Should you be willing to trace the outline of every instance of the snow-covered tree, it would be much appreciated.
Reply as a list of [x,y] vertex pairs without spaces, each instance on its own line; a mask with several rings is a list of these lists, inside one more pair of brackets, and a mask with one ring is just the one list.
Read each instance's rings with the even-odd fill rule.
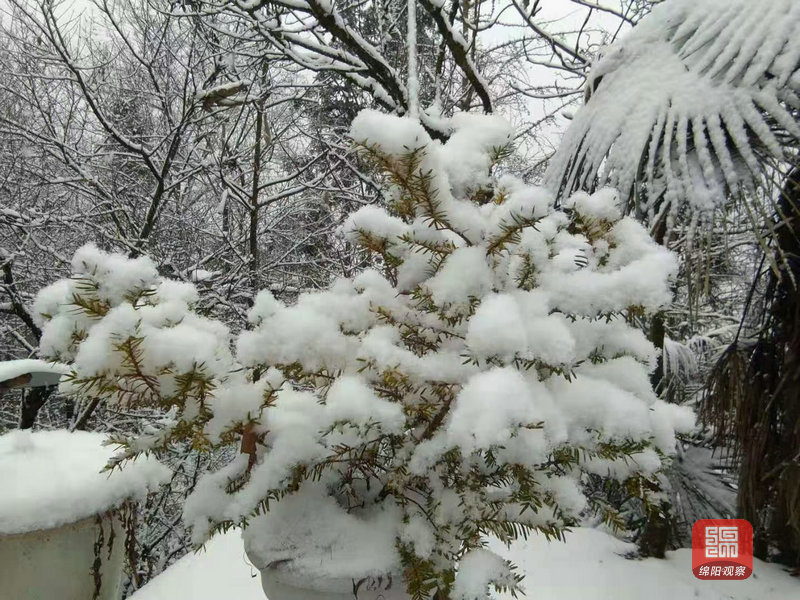
[[498,117],[456,114],[447,143],[432,141],[419,121],[366,111],[355,119],[350,134],[383,175],[385,206],[366,206],[349,216],[342,234],[373,256],[373,267],[286,306],[267,291],[259,292],[249,316],[252,327],[233,342],[226,327],[195,312],[197,293],[192,285],[161,278],[148,258],[129,259],[84,246],[73,258],[73,276],[40,291],[34,310],[43,319],[42,353],[72,363],[73,372],[61,391],[125,406],[156,406],[169,415],[144,435],[112,438],[124,446],[120,459],[158,450],[183,439],[201,450],[240,442],[242,452],[227,465],[203,477],[185,505],[184,516],[198,545],[217,529],[243,523],[250,555],[266,565],[280,562],[314,582],[314,575],[347,583],[372,575],[402,574],[411,597],[485,598],[490,586],[517,590],[522,576],[484,546],[488,535],[507,541],[536,531],[560,538],[585,510],[600,510],[609,522],[618,518],[606,507],[590,504],[581,488],[587,473],[617,479],[646,501],[651,482],[675,443],[675,432],[693,427],[692,412],[656,399],[647,376],[654,363],[654,348],[630,321],[669,303],[669,280],[677,267],[673,255],[650,239],[643,227],[620,213],[613,190],[574,195],[557,210],[550,193],[498,172],[498,162],[509,153],[510,127]]

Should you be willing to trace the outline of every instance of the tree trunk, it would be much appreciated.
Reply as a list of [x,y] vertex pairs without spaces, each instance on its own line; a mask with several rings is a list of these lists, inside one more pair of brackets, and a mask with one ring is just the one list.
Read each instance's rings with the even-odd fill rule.
[[254,294],[260,290],[260,278],[259,273],[260,267],[258,241],[259,213],[259,200],[261,164],[262,139],[265,116],[263,109],[263,102],[259,102],[257,106],[255,129],[255,139],[252,182],[249,213],[249,233],[248,237],[251,287]]
[[640,555],[646,557],[664,558],[670,535],[670,504],[665,501],[647,507],[646,523],[638,544]]
[[20,412],[19,429],[31,429],[34,425],[40,409],[51,395],[53,388],[48,387],[46,388],[34,388],[24,392]]
[[[664,558],[668,544],[671,524],[670,523],[671,506],[668,502],[663,501],[646,508],[646,522],[638,544],[640,555],[648,557]],[[666,331],[665,315],[662,311],[653,316],[650,324],[649,339],[657,351],[656,366],[650,377],[650,381],[654,391],[657,395],[663,387],[664,379],[663,350]],[[664,245],[666,229],[660,224],[653,233],[656,243]]]

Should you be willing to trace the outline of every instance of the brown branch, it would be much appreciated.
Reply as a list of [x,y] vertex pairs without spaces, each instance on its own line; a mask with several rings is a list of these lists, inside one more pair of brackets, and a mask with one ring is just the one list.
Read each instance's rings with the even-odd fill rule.
[[4,254],[0,249],[0,258],[3,262],[2,265],[4,290],[10,299],[12,312],[24,322],[38,342],[41,338],[42,332],[33,317],[27,309],[22,301],[12,273],[13,258]]
[[555,36],[549,33],[534,23],[532,14],[527,13],[517,0],[512,0],[514,6],[527,25],[537,34],[549,43],[554,53],[562,62],[566,66],[562,52],[568,55],[579,64],[568,70],[577,71],[581,68],[588,66],[589,60],[584,56],[556,38]]
[[87,424],[89,419],[99,404],[101,398],[95,397],[90,400],[89,404],[87,407],[79,416],[75,423],[70,427],[70,431],[84,430]]
[[463,41],[457,38],[448,20],[448,15],[443,12],[443,7],[435,6],[431,0],[420,0],[423,6],[433,19],[441,36],[451,53],[455,62],[465,75],[481,101],[485,113],[493,113],[491,98],[488,89],[477,71],[474,64],[468,55],[468,50]]
[[[380,55],[375,48],[362,39],[343,22],[334,8],[327,7],[322,3],[316,0],[307,0],[308,9],[301,10],[311,14],[325,31],[329,33],[359,60],[365,67],[365,73],[375,78],[385,89],[397,106],[407,110],[407,101],[405,89],[390,65]],[[256,12],[269,3],[265,0],[254,7],[245,8],[238,4],[238,8],[249,14],[251,18],[257,20]],[[291,3],[283,4],[278,0],[273,3],[291,10],[298,10],[297,6]],[[320,48],[314,48],[315,52],[322,53]]]
[[250,471],[257,461],[256,447],[257,443],[257,436],[254,430],[254,423],[248,423],[244,429],[241,441],[240,452],[248,455],[248,465],[247,470]]

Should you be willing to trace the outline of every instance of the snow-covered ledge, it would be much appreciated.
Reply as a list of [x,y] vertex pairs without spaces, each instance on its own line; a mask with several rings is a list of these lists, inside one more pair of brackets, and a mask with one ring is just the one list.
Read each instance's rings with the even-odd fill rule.
[[102,445],[106,436],[97,433],[57,431],[30,432],[14,431],[0,437],[0,479],[3,483],[3,492],[0,496],[0,576],[3,597],[25,600],[56,598],[60,600],[117,599],[124,560],[125,532],[120,510],[129,501],[138,499],[169,478],[169,470],[154,459],[143,457],[123,470],[110,473],[101,472],[114,450]]
[[0,392],[13,388],[29,388],[53,386],[58,384],[61,376],[69,372],[69,367],[65,365],[36,359],[18,359],[20,360],[0,361]]

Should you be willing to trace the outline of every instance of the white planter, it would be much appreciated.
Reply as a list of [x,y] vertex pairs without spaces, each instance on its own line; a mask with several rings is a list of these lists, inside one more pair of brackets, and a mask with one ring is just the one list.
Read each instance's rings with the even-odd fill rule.
[[262,586],[269,600],[411,600],[406,592],[395,544],[400,516],[393,504],[376,505],[367,510],[347,512],[328,492],[323,482],[306,482],[299,490],[272,504],[269,511],[251,520],[243,532],[245,551],[251,564],[261,572]]
[[125,531],[121,521],[115,512],[100,516],[95,516],[54,528],[0,536],[0,597],[17,600],[117,600],[124,562]]
[[0,600],[117,600],[125,555],[125,530],[121,517],[122,507],[133,499],[141,497],[169,478],[169,470],[150,457],[140,460],[121,471],[101,472],[115,451],[104,445],[105,435],[84,432],[48,431],[13,431],[0,437],[0,531]]
[[319,579],[278,566],[261,569],[262,586],[268,600],[410,600],[410,596],[405,591],[405,585],[402,577],[366,577],[359,580],[351,579]]

